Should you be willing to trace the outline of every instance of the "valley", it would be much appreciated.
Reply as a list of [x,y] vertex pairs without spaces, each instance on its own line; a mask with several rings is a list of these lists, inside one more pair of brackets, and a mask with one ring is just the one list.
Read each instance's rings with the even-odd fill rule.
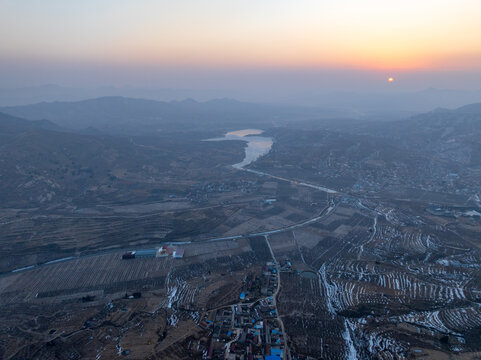
[[[3,145],[2,160],[9,172],[1,172],[6,186],[0,221],[2,249],[10,255],[2,260],[0,281],[1,357],[9,359],[37,358],[218,359],[406,359],[419,357],[473,359],[481,355],[481,221],[476,183],[479,163],[436,150],[452,140],[449,136],[428,144],[421,153],[418,147],[406,147],[404,139],[386,141],[387,129],[380,135],[366,135],[364,128],[302,130],[302,122],[292,127],[266,127],[261,137],[273,139],[271,151],[262,148],[255,157],[242,137],[226,141],[204,141],[235,129],[200,132],[177,132],[149,137],[89,135],[68,132],[65,141],[34,142],[30,139],[57,139],[65,133],[28,126],[17,130],[16,139]],[[183,250],[181,256],[157,255],[163,246]],[[92,154],[79,157],[76,152],[85,141]],[[8,186],[25,189],[21,196],[8,196]],[[39,150],[14,150],[26,141]],[[476,159],[475,143],[462,151]],[[134,259],[122,259],[129,250],[138,252]],[[467,135],[456,134],[456,140],[463,144]],[[439,173],[447,174],[443,181],[434,182],[430,176],[440,179]],[[244,134],[245,139],[258,140],[259,135]],[[32,152],[39,155],[29,163],[26,159]],[[12,165],[19,160],[23,168]]]

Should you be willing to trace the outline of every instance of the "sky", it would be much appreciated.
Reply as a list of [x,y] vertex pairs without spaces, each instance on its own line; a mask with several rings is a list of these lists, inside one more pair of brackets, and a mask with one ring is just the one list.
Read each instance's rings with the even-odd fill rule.
[[[216,88],[237,89],[262,88],[266,89],[287,88],[302,90],[390,91],[388,86],[404,91],[430,87],[481,90],[481,1],[477,0],[239,0],[88,0],[76,1],[54,0],[0,0],[0,81],[3,86],[21,87],[52,83],[67,86],[134,86],[168,88]],[[387,84],[388,77],[393,77],[395,82]]]

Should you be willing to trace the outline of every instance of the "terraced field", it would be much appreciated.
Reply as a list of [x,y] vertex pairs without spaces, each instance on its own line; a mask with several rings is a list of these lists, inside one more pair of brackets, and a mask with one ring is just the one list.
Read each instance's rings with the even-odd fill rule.
[[147,287],[163,288],[166,277],[172,266],[172,258],[154,258],[138,259],[134,261],[121,260],[121,253],[115,253],[106,255],[94,256],[56,263],[43,266],[41,268],[22,272],[12,276],[0,278],[0,283],[5,282],[0,298],[4,301],[11,303],[36,301],[43,298],[55,298],[59,301],[63,300],[70,295],[78,296],[82,293],[94,293],[109,294],[129,291],[133,288],[137,289]]
[[[338,207],[333,213],[316,224],[281,235],[273,236],[272,243],[276,256],[287,258],[299,269],[309,269],[317,273],[317,279],[305,279],[300,275],[284,274],[279,302],[286,317],[286,327],[294,348],[302,355],[327,358],[347,358],[351,355],[361,359],[379,358],[384,359],[409,358],[415,350],[424,351],[435,349],[446,352],[465,352],[468,359],[481,349],[481,301],[480,293],[481,253],[467,241],[459,241],[460,237],[443,228],[421,224],[418,217],[411,218],[406,214],[367,208],[355,204]],[[315,339],[329,339],[330,352]],[[310,338],[308,327],[323,330]],[[420,341],[418,333],[427,333]],[[295,298],[295,291],[304,296]],[[324,323],[312,323],[323,319]],[[321,314],[330,314],[326,319]]]

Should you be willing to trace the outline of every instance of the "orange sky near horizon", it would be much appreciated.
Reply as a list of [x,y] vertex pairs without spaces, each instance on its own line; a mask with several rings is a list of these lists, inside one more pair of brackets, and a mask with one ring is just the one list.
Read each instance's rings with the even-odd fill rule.
[[376,70],[481,70],[481,0],[425,0],[421,1],[357,0],[322,1],[300,0],[295,2],[286,0],[245,1],[221,0],[179,0],[175,2],[148,0],[131,1],[121,0],[87,0],[75,3],[51,0],[24,2],[5,0],[0,6],[0,59],[55,61],[129,65],[154,65],[213,67],[346,68]]

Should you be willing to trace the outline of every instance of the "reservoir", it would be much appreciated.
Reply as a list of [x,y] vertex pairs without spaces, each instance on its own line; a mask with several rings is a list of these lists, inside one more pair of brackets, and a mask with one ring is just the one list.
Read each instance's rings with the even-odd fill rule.
[[272,138],[268,137],[260,136],[263,132],[263,130],[257,129],[244,129],[242,130],[232,131],[225,134],[223,138],[216,138],[206,140],[208,141],[226,141],[231,140],[244,141],[247,143],[247,147],[245,149],[245,154],[244,159],[240,162],[231,166],[241,169],[255,161],[260,157],[267,154],[270,150],[272,146],[273,142]]

